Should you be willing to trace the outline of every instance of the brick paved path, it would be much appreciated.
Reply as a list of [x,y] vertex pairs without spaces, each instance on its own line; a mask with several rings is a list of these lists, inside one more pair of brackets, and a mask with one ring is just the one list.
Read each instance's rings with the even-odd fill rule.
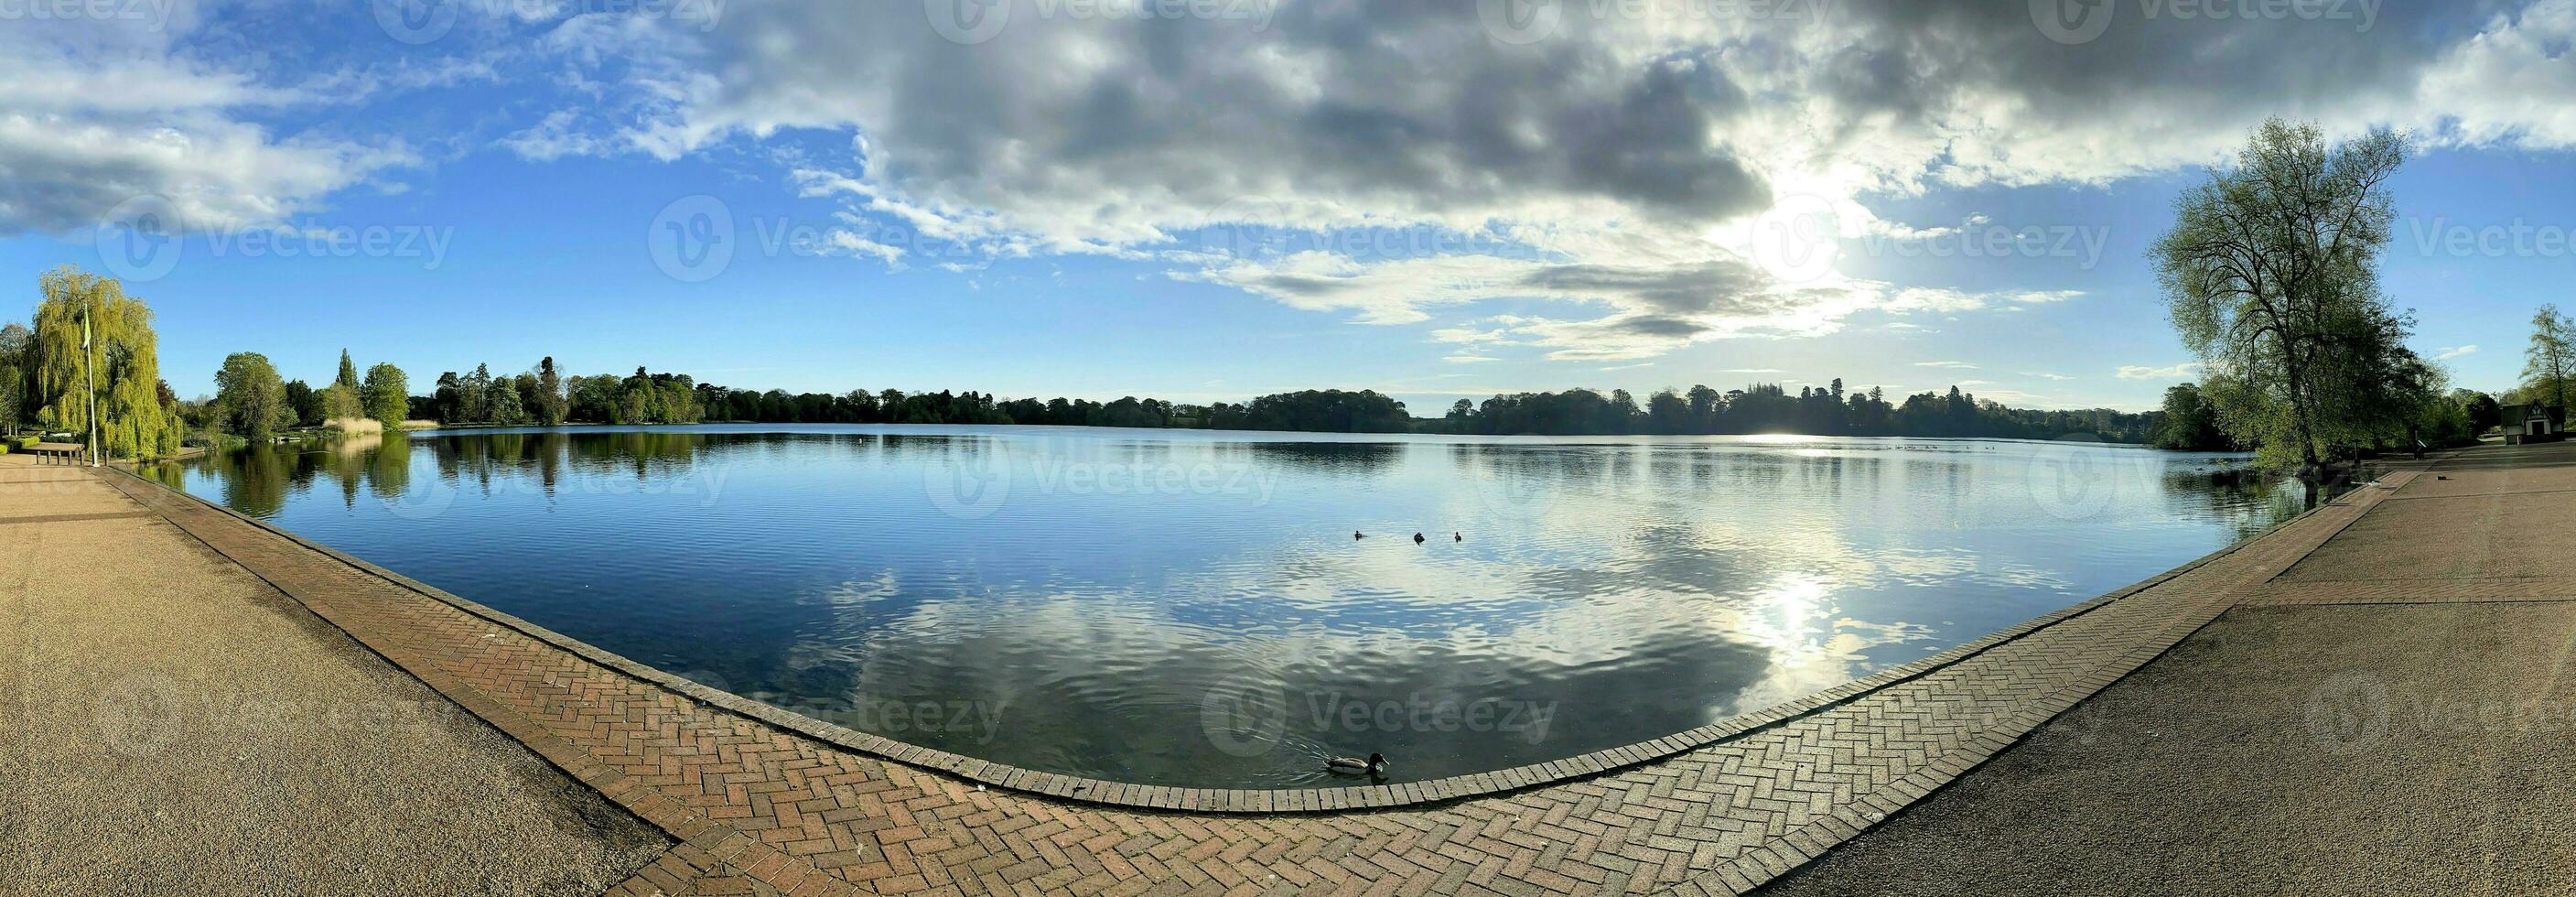
[[[1768,714],[1613,753],[1615,758],[1410,786],[1342,789],[1333,802],[1402,807],[1321,812],[1208,812],[1317,805],[1321,797],[1158,789],[1144,800],[1195,812],[1110,806],[999,787],[832,744],[639,678],[620,661],[514,629],[505,618],[354,564],[132,475],[105,474],[115,486],[682,842],[616,894],[1325,893],[1352,894],[1739,893],[1800,864],[1948,782],[2041,723],[2146,662],[2298,562],[2413,476],[2401,472],[2240,547],[2121,592]],[[972,776],[1065,792],[1080,783],[975,765]],[[858,745],[891,745],[827,727],[816,732]],[[1137,802],[1142,788],[1104,795]]]

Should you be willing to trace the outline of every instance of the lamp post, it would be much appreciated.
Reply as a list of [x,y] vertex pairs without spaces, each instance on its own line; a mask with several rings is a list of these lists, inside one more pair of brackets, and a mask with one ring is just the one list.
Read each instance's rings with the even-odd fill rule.
[[92,310],[85,305],[83,309],[83,337],[81,346],[85,371],[89,430],[88,446],[93,467],[101,466],[95,387],[95,364],[92,347]]

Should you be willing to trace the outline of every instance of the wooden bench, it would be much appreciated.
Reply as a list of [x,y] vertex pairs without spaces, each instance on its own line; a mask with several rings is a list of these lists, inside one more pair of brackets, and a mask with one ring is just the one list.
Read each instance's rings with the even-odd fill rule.
[[86,464],[86,446],[74,443],[37,443],[30,446],[15,450],[33,455],[38,465],[64,465],[74,466]]

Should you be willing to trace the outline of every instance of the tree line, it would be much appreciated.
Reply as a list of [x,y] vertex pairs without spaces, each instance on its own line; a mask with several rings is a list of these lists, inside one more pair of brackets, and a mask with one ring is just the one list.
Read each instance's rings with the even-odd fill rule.
[[1467,434],[1732,434],[1793,433],[1819,435],[2048,439],[2082,434],[2112,442],[2145,442],[2158,424],[2159,412],[2128,413],[2108,409],[2066,410],[2019,409],[1977,398],[1954,385],[1945,392],[1925,391],[1892,403],[1881,387],[1852,391],[1837,377],[1824,387],[1801,386],[1794,395],[1777,383],[1759,383],[1721,393],[1705,385],[1658,391],[1641,408],[1627,390],[1546,392],[1496,396],[1479,403],[1461,398],[1442,418],[1421,428],[1428,431]]
[[302,380],[282,380],[273,363],[263,354],[245,351],[228,355],[215,377],[217,392],[209,401],[181,402],[181,413],[192,430],[207,440],[226,434],[263,442],[296,427],[336,426],[348,430],[365,421],[386,430],[401,429],[410,406],[407,377],[400,368],[387,362],[370,366],[362,380],[348,351],[343,349],[334,381],[317,391]]

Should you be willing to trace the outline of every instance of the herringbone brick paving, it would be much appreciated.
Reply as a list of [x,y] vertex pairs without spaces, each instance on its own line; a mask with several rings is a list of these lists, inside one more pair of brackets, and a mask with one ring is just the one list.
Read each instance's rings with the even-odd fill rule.
[[994,789],[817,741],[677,694],[341,561],[195,500],[131,476],[103,474],[117,489],[301,601],[316,613],[684,843],[611,893],[662,894],[1556,894],[1744,891],[1796,866],[1946,783],[2039,724],[2149,660],[2288,568],[2386,496],[2386,488],[2360,492],[2145,590],[2100,603],[1953,663],[1773,726],[1606,773],[1491,796],[1370,811],[1236,815],[1135,810]]

